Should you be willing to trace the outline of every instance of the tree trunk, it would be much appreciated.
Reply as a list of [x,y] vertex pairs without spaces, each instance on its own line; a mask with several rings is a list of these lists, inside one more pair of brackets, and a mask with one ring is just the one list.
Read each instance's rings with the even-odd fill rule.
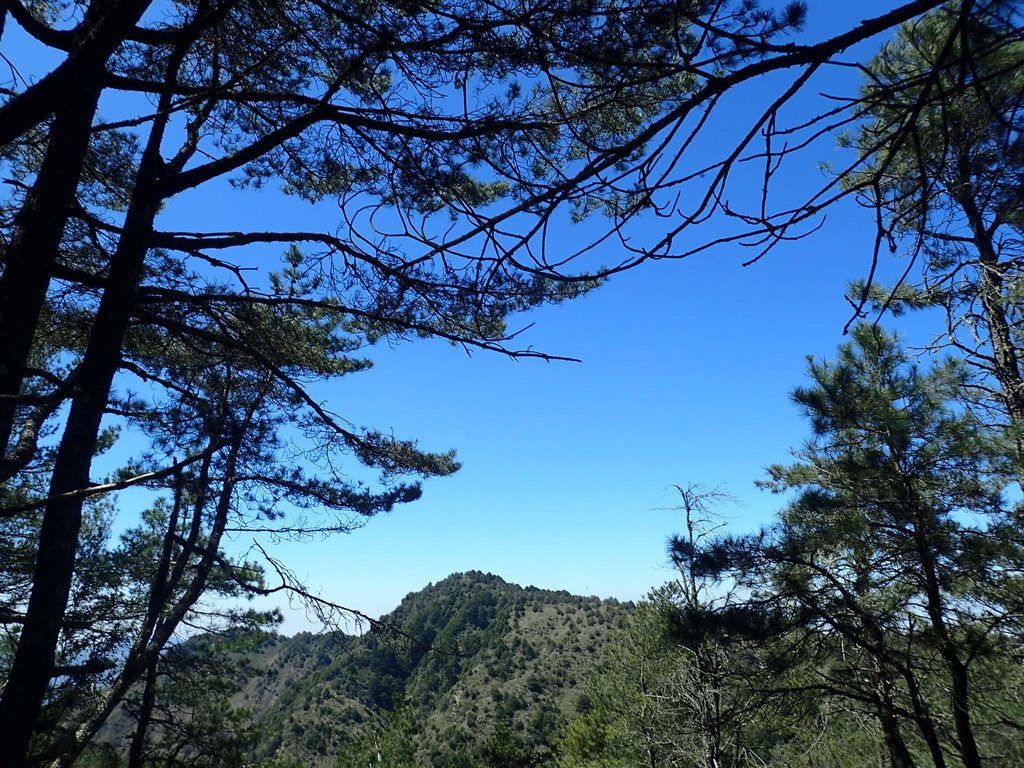
[[933,765],[937,768],[946,768],[946,761],[945,756],[935,723],[916,677],[912,669],[905,667],[902,672],[907,684],[911,699],[914,715],[914,721],[930,753]]
[[950,697],[953,721],[960,747],[961,760],[965,768],[981,768],[982,761],[973,730],[970,707],[970,683],[967,667],[961,659],[946,622],[946,607],[938,574],[939,565],[936,561],[929,533],[925,528],[925,515],[918,514],[915,523],[915,540],[919,562],[921,566],[925,596],[925,610],[935,636],[937,649],[945,664],[950,677]]
[[[197,529],[206,513],[205,495],[196,502],[194,524],[188,538],[183,543],[178,563],[171,567],[171,549],[165,548],[157,572],[165,574],[165,579],[154,583],[146,619],[118,677],[105,692],[102,704],[81,723],[66,747],[50,768],[70,768],[132,686],[159,661],[160,655],[187,614],[205,592],[211,571],[218,560],[220,543],[227,525],[234,497],[236,468],[249,419],[258,406],[261,398],[257,398],[251,405],[251,409],[225,455],[225,472],[213,512],[213,523],[202,544],[197,543],[201,532]],[[186,574],[186,564],[197,552],[201,555],[186,583],[182,580]],[[204,491],[210,485],[209,476],[205,471],[200,474],[199,485]],[[169,539],[177,539],[173,528],[169,528]]]
[[154,135],[142,160],[131,205],[80,368],[78,384],[53,467],[49,491],[50,501],[44,508],[32,589],[21,634],[0,705],[0,750],[11,768],[28,765],[30,745],[54,670],[60,633],[74,574],[84,499],[68,495],[89,485],[91,462],[96,450],[101,420],[105,413],[114,376],[119,368],[123,341],[130,321],[135,290],[142,276],[149,241],[160,200],[154,189],[160,166],[158,136]]
[[56,456],[49,492],[53,500],[44,509],[32,590],[21,635],[0,706],[0,754],[4,754],[13,768],[26,765],[30,741],[53,673],[59,637],[73,578],[84,499],[67,495],[89,485],[89,473],[114,376],[118,368],[122,344],[130,316],[132,293],[141,276],[146,247],[133,236],[131,248],[118,248],[108,286],[100,305],[82,365],[80,382]]
[[[982,768],[982,760],[973,731],[970,703],[970,685],[968,669],[958,656],[952,640],[949,636],[943,619],[939,617],[932,620],[936,632],[938,649],[946,665],[950,678],[950,699],[952,710],[952,717],[960,746],[961,760],[965,768]],[[929,604],[928,612],[932,615],[932,596],[928,597]]]
[[[0,336],[4,341],[3,355],[0,359],[0,455],[5,456],[15,423],[16,401],[25,377],[33,340],[44,305],[49,284],[58,255],[60,243],[75,197],[87,154],[92,124],[101,91],[97,83],[93,83],[67,94],[57,111],[49,132],[47,148],[39,172],[15,221],[15,233],[4,257],[4,270],[0,280]],[[10,477],[20,468],[7,461],[0,461],[0,481]]]
[[[1021,371],[1020,352],[1014,343],[1005,307],[1003,268],[993,241],[992,233],[986,225],[978,206],[969,195],[957,196],[957,202],[966,214],[977,254],[980,284],[980,297],[987,325],[993,360],[993,373],[999,385],[1001,398],[1011,424],[1020,426],[1024,424],[1024,376]],[[1024,490],[1024,439],[1018,436],[1015,440],[1018,483]]]
[[94,0],[88,6],[82,23],[75,28],[68,56],[56,68],[0,106],[0,144],[7,144],[17,140],[55,114],[61,104],[79,91],[89,89],[96,80],[93,76],[102,73],[110,56],[125,40],[150,5],[151,0]]
[[144,768],[146,738],[156,699],[157,667],[159,660],[159,656],[154,656],[147,668],[145,681],[135,729],[133,734],[128,757],[128,768]]
[[[891,768],[915,768],[916,764],[911,754],[901,731],[897,709],[893,696],[894,684],[883,661],[884,652],[871,655],[874,689],[876,718],[882,731]],[[879,637],[879,651],[885,645]],[[941,763],[935,768],[945,768]]]
[[[165,168],[160,150],[169,117],[169,95],[164,95],[141,157],[122,231],[79,369],[69,415],[56,454],[50,479],[49,502],[44,509],[30,597],[21,634],[0,703],[0,751],[11,768],[22,768],[30,763],[31,744],[54,672],[62,625],[73,580],[85,499],[71,494],[88,486],[92,460],[96,451],[102,418],[106,412],[113,381],[120,366],[124,340],[131,320],[136,292],[142,277],[156,217],[164,198],[158,186]],[[149,0],[114,1],[111,14],[99,22],[136,23],[124,12],[133,7],[140,15]],[[187,38],[173,54],[164,73],[168,82],[175,80],[188,44]]]

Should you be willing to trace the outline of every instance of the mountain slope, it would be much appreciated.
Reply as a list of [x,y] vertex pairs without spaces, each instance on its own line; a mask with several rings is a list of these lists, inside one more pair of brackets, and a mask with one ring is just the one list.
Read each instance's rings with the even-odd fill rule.
[[493,575],[474,572],[457,574],[406,597],[397,609],[380,620],[393,631],[377,630],[360,637],[304,634],[267,640],[251,661],[257,672],[236,700],[253,711],[263,735],[254,756],[312,765],[333,764],[351,754],[372,733],[379,732],[389,711],[400,705],[418,762],[439,765],[459,750],[472,751],[497,730],[510,733],[527,748],[541,745],[585,703],[582,681],[612,631],[628,615],[631,605],[512,585]]

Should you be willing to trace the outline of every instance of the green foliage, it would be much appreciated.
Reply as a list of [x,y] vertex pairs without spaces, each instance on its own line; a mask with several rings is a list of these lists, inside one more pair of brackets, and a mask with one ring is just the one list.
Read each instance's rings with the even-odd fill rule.
[[[238,691],[247,671],[238,654],[252,647],[255,638],[239,635],[226,640],[208,638],[171,649],[165,655],[156,671],[156,705],[140,755],[141,763],[219,768],[241,768],[246,764],[250,747],[257,734],[250,712],[232,704],[232,695]],[[130,695],[124,705],[130,717],[137,717],[140,704]]]
[[405,765],[488,765],[488,759],[533,766],[548,760],[556,732],[576,715],[585,677],[615,627],[623,621],[630,607],[607,601],[511,585],[492,575],[473,572],[454,575],[405,598],[398,608],[362,637],[305,634],[264,642],[248,660],[254,672],[235,699],[253,712],[258,730],[251,757],[267,762],[293,757],[308,765],[325,765],[335,758],[343,765],[357,766],[376,761],[376,751],[388,752]]
[[[395,768],[415,768],[418,764],[416,760],[416,740],[418,736],[412,712],[408,707],[398,706],[380,716],[380,722],[361,729],[353,744],[345,747],[337,762],[338,768],[365,768],[369,766],[384,765]],[[322,751],[320,756],[327,756]]]
[[1023,107],[1020,64],[1024,61],[1024,49],[1014,33],[1013,4],[998,0],[981,3],[972,15],[962,19],[954,3],[902,26],[871,63],[859,110],[866,120],[853,142],[872,163],[862,173],[846,178],[846,183],[883,196],[877,200],[893,218],[893,230],[921,239],[942,234],[944,212],[958,209],[965,195],[973,195],[996,227],[1019,220],[1019,196],[1024,177],[1021,173],[1024,147],[1015,131]]
[[[658,3],[643,12],[617,2],[554,1],[524,14],[517,3],[465,2],[452,9],[433,4],[238,0],[165,4],[132,0],[30,9],[18,4],[10,19],[60,63],[44,74],[39,59],[22,63],[28,73],[5,81],[0,161],[10,184],[0,220],[4,244],[0,291],[0,452],[0,478],[30,498],[0,498],[27,550],[36,549],[28,603],[23,557],[14,557],[2,666],[8,673],[0,704],[0,742],[20,766],[33,748],[48,751],[53,722],[42,715],[62,678],[59,661],[73,625],[82,623],[79,563],[94,561],[83,511],[86,497],[140,486],[167,501],[159,517],[133,526],[152,535],[124,583],[109,571],[102,594],[130,594],[136,614],[116,639],[125,643],[118,670],[95,706],[62,701],[72,739],[57,760],[72,761],[139,677],[156,667],[205,594],[266,592],[257,563],[233,561],[223,549],[225,531],[275,540],[350,531],[368,517],[420,497],[419,478],[449,475],[459,467],[452,453],[423,451],[415,441],[352,426],[309,393],[309,384],[367,369],[357,351],[376,340],[427,337],[514,354],[507,316],[578,296],[597,285],[608,270],[568,270],[568,259],[551,260],[529,242],[557,207],[617,209],[634,185],[610,184],[590,160],[608,151],[634,161],[644,154],[635,133],[692,93],[701,79],[678,44],[699,4]],[[287,221],[246,232],[167,231],[160,223],[171,199],[212,183],[221,192],[274,186],[309,203],[336,200],[336,220],[296,233]],[[92,488],[93,458],[111,444],[110,419],[141,445],[106,484]],[[722,21],[724,31],[772,37],[800,19],[743,9]],[[258,543],[253,551],[300,597],[312,595]],[[758,51],[738,45],[715,54],[722,67],[741,65]],[[455,667],[437,663],[429,671],[442,692],[454,685]],[[266,247],[285,249],[281,273],[265,275]],[[98,111],[120,92],[127,115],[108,121]],[[110,625],[109,606],[91,606],[88,620]],[[476,606],[476,628],[485,633],[491,606]],[[365,471],[360,479],[341,472],[352,456]],[[70,654],[114,657],[99,647]],[[631,212],[650,204],[635,196]]]
[[542,747],[531,747],[526,741],[515,734],[507,725],[499,724],[477,750],[479,757],[474,762],[482,768],[537,768],[546,762],[549,756],[548,751]]
[[944,766],[944,754],[954,754],[968,767],[1013,750],[998,725],[1013,698],[1004,680],[992,679],[984,667],[1019,654],[1024,552],[1016,511],[1005,503],[1001,490],[1015,475],[1002,434],[959,403],[966,376],[958,364],[946,360],[925,371],[908,359],[892,336],[874,326],[860,326],[833,362],[810,362],[811,385],[794,390],[794,400],[809,418],[813,435],[792,464],[771,466],[766,488],[795,494],[773,527],[757,536],[720,540],[702,562],[719,575],[735,580],[747,596],[746,607],[770,618],[750,635],[766,649],[781,691],[817,692],[844,723],[872,717],[891,764],[905,767],[927,759]]
[[559,765],[571,768],[648,765],[652,768],[672,764],[676,754],[673,744],[682,725],[671,692],[674,673],[682,661],[682,653],[668,638],[661,615],[653,605],[642,602],[604,651],[589,679],[587,690],[587,708],[562,733],[558,743]]
[[968,394],[1012,423],[1024,421],[1024,380],[1021,373],[1020,336],[1021,193],[1024,188],[1024,79],[1024,49],[1019,36],[1019,10],[1014,3],[994,0],[976,3],[967,17],[954,2],[902,26],[870,65],[857,114],[863,120],[855,136],[846,140],[865,162],[841,181],[874,210],[879,226],[879,244],[906,251],[911,263],[898,284],[887,287],[860,282],[851,288],[851,300],[858,309],[868,306],[898,314],[909,309],[937,307],[947,315],[936,342],[954,348],[968,359],[983,382]]
[[752,535],[723,534],[707,503],[720,494],[680,486],[686,530],[672,539],[670,550],[679,577],[652,595],[608,645],[588,684],[585,709],[560,734],[558,763],[566,768],[648,766],[822,768],[1011,765],[1023,760],[1018,735],[1024,724],[1019,684],[1024,606],[1024,545],[1019,510],[1002,496],[1017,470],[1005,432],[984,420],[963,396],[969,377],[957,361],[934,361],[927,367],[907,355],[894,337],[875,326],[857,326],[834,360],[809,363],[810,384],[796,389],[792,397],[810,422],[811,436],[789,465],[772,465],[762,485],[788,499],[774,525]]
[[[309,384],[367,369],[361,347],[382,339],[430,337],[515,355],[509,315],[580,296],[614,272],[668,252],[678,231],[656,238],[650,252],[624,232],[625,260],[607,270],[571,261],[586,252],[550,255],[544,238],[561,207],[577,222],[602,210],[611,220],[594,245],[657,204],[652,193],[701,177],[672,153],[698,136],[684,132],[689,117],[701,127],[730,84],[794,65],[814,70],[858,34],[819,47],[781,47],[773,40],[805,19],[802,2],[771,11],[746,0],[734,3],[553,0],[535,5],[475,0],[455,3],[204,0],[155,5],[147,0],[115,2],[9,4],[7,18],[60,63],[44,74],[29,60],[5,82],[0,127],[6,191],[0,283],[0,469],[3,534],[0,750],[18,766],[51,758],[63,767],[81,755],[119,703],[131,701],[138,724],[128,760],[139,766],[149,749],[208,761],[239,761],[235,710],[203,697],[176,656],[189,632],[255,630],[275,618],[232,608],[210,612],[203,600],[266,594],[265,567],[300,597],[311,594],[258,542],[259,563],[226,552],[231,535],[271,540],[350,531],[366,518],[420,497],[419,478],[446,476],[458,468],[452,452],[434,452],[371,428],[355,428],[312,395]],[[404,694],[431,707],[427,731],[452,744],[499,720],[482,761],[530,763],[537,753],[517,742],[519,731],[552,732],[566,706],[551,690],[573,687],[582,666],[573,659],[603,636],[598,622],[574,628],[571,608],[549,595],[535,602],[453,581],[454,613],[408,605],[410,646],[380,633],[349,647],[371,661],[361,673],[368,700],[330,706],[341,722],[360,721]],[[247,232],[168,231],[162,222],[172,200],[213,183],[220,192],[275,187],[308,203],[337,202],[338,219],[305,232],[270,226]],[[314,654],[307,675],[266,672],[296,683],[270,737],[320,754],[345,735],[311,727],[302,712],[337,698],[326,684],[343,671],[321,640],[301,640]],[[90,503],[133,486],[158,498],[116,543]],[[94,484],[94,458],[115,444],[118,430],[139,441],[131,459]],[[747,143],[724,163],[704,166],[717,178],[687,225],[723,208],[721,183]],[[931,88],[947,74],[945,46],[909,80]],[[160,707],[181,716],[197,713],[202,726],[172,734]],[[1011,76],[993,101],[1012,119],[1019,85]],[[280,274],[260,274],[269,247],[286,249]],[[997,284],[982,297],[997,309],[1020,288]],[[997,215],[1014,228],[1010,185],[1011,196],[991,193]],[[486,713],[461,707],[485,688],[494,704]],[[956,106],[960,125],[974,125],[976,103]],[[1016,150],[1020,131],[1013,126],[997,138]],[[98,110],[114,102],[128,114],[103,119]],[[786,237],[762,209],[768,239]],[[957,32],[962,48],[990,37]],[[341,473],[354,457],[366,478]],[[490,683],[518,663],[509,685]],[[1011,361],[991,335],[999,367]],[[987,308],[989,323],[1015,315]],[[980,562],[992,554],[979,544],[970,555]],[[1007,394],[1020,381],[998,374]],[[992,172],[994,154],[975,155]],[[439,710],[460,715],[435,723]]]

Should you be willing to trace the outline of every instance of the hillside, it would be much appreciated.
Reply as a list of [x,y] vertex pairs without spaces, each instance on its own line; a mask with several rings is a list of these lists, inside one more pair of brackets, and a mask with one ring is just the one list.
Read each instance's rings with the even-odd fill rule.
[[383,627],[361,636],[300,634],[292,638],[270,637],[249,659],[254,672],[234,701],[252,712],[260,735],[253,757],[309,765],[331,765],[346,761],[368,743],[379,745],[384,732],[399,730],[420,763],[441,764],[459,752],[471,753],[497,732],[527,748],[537,748],[586,703],[581,682],[614,627],[620,625],[631,607],[620,603],[513,585],[495,576],[472,572],[454,575],[407,596],[393,612],[381,618]]

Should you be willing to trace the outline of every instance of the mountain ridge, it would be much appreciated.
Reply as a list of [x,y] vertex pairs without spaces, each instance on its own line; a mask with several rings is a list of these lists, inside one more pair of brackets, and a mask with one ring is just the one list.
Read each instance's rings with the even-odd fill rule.
[[258,758],[312,765],[335,765],[372,732],[380,732],[399,709],[411,720],[417,759],[424,764],[442,764],[456,752],[476,750],[485,736],[502,729],[528,745],[544,743],[585,705],[584,680],[608,638],[630,612],[633,604],[510,583],[492,573],[458,572],[409,594],[364,635],[298,633],[291,637],[271,636],[248,659],[254,673],[234,698],[234,703],[251,711],[261,735],[254,752]]

